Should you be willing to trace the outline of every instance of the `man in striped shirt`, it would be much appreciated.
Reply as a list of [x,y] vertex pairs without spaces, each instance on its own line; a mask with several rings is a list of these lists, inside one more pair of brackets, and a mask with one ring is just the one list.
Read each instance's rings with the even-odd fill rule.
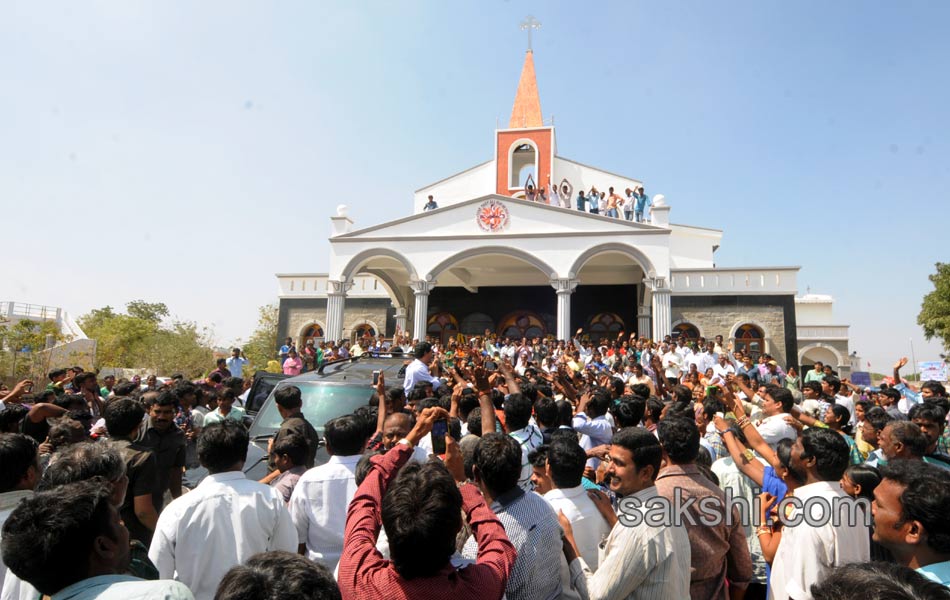
[[558,517],[565,532],[564,553],[570,565],[572,587],[588,600],[682,600],[689,597],[690,583],[691,548],[685,527],[668,522],[658,523],[649,521],[650,505],[659,496],[654,482],[661,465],[662,449],[656,437],[638,426],[621,429],[613,436],[607,458],[606,478],[612,491],[622,497],[620,518],[612,510],[606,496],[597,492],[590,492],[613,528],[600,547],[598,569],[594,574],[579,554],[569,520],[562,514]]

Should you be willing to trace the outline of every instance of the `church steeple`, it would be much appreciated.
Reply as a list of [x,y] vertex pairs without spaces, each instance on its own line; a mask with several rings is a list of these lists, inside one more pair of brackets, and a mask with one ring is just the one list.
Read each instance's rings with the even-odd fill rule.
[[533,59],[533,51],[529,49],[526,54],[509,124],[509,129],[543,127],[540,101]]

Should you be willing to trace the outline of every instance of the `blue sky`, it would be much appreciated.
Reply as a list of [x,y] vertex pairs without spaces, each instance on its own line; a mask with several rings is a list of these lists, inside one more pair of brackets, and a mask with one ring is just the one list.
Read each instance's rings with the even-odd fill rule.
[[177,317],[213,325],[218,343],[228,344],[251,333],[259,305],[276,300],[275,272],[327,270],[329,215],[344,202],[359,227],[407,215],[414,189],[490,158],[495,119],[508,120],[526,43],[517,23],[532,13],[544,24],[533,40],[544,118],[555,115],[559,154],[643,180],[648,191],[666,195],[675,221],[726,230],[717,265],[800,265],[799,287],[836,296],[836,322],[851,325],[852,347],[882,371],[914,343],[918,360],[937,358],[938,344],[925,342],[915,319],[935,261],[950,259],[944,243],[950,174],[950,39],[945,34],[950,4],[931,2],[408,2],[7,2],[0,4],[0,203],[7,252],[0,262],[0,298],[62,306],[74,314],[139,298],[166,302]]

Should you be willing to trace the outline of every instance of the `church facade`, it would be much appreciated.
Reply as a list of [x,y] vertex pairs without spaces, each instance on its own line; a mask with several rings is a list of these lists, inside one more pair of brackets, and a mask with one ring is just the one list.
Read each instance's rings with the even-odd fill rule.
[[[656,339],[721,335],[735,347],[756,354],[769,353],[782,365],[810,364],[814,359],[799,349],[836,357],[837,367],[847,372],[847,327],[810,323],[810,335],[797,325],[797,266],[719,268],[714,259],[723,231],[671,222],[671,205],[657,193],[643,223],[575,209],[578,190],[620,194],[642,186],[642,181],[589,166],[558,154],[554,126],[543,122],[532,51],[527,52],[508,129],[496,130],[492,159],[415,191],[413,215],[357,230],[343,205],[331,219],[330,266],[328,273],[278,274],[280,338],[353,339],[366,333],[390,336],[397,332],[437,339],[494,332],[504,336],[570,338],[578,328],[595,338],[634,333]],[[547,202],[536,201],[538,186],[550,194]],[[430,195],[439,207],[425,209]],[[571,192],[558,197],[565,184]]]

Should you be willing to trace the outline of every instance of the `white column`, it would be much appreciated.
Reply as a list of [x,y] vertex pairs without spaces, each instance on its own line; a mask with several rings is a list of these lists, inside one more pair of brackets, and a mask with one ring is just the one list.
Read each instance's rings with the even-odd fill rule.
[[427,324],[428,302],[429,293],[435,282],[424,280],[410,281],[410,286],[414,293],[415,297],[415,304],[414,308],[412,337],[421,341],[425,340]]
[[407,330],[408,312],[407,308],[403,307],[395,307],[395,326],[397,331],[402,335],[406,334]]
[[655,278],[653,288],[653,339],[656,341],[662,341],[664,337],[671,334],[672,324],[670,299],[671,297],[671,291],[663,278]]
[[553,279],[550,282],[556,292],[557,298],[557,338],[560,340],[568,340],[572,338],[571,319],[571,295],[578,284],[580,280],[569,278]]
[[342,338],[344,313],[346,293],[352,285],[352,282],[344,281],[334,281],[330,280],[328,283],[328,295],[325,339],[334,341],[338,341]]
[[652,309],[652,294],[653,278],[647,278],[643,279],[638,289],[636,307],[637,326],[636,330],[638,337],[652,337],[652,327],[651,323]]
[[651,305],[638,305],[637,324],[637,332],[638,336],[644,336],[650,331],[652,337],[651,318]]

